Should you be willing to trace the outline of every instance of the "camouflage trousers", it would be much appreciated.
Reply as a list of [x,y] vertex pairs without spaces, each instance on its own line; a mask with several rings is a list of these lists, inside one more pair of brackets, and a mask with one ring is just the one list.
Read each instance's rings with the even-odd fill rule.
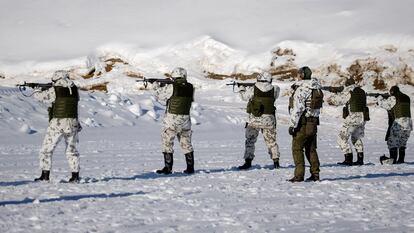
[[393,123],[390,130],[390,134],[387,141],[387,145],[389,149],[394,148],[406,147],[411,131],[403,129],[399,123],[393,122]]
[[193,149],[191,141],[192,132],[191,129],[166,128],[162,128],[162,135],[161,133],[162,141],[162,149],[163,153],[174,153],[173,147],[174,145],[174,140],[176,136],[183,152],[185,154],[192,152],[193,152]]
[[265,142],[268,148],[268,152],[270,156],[271,159],[274,160],[279,159],[280,155],[279,148],[276,139],[277,134],[276,129],[275,127],[269,128],[258,128],[252,127],[248,125],[246,128],[245,135],[246,138],[245,143],[245,148],[244,159],[254,159],[255,145],[260,130],[262,132],[264,139]]
[[78,140],[78,133],[80,130],[80,126],[77,119],[73,118],[53,118],[49,123],[45,137],[39,154],[40,164],[40,169],[50,171],[52,167],[52,156],[55,149],[58,144],[63,137],[66,147],[66,155],[69,165],[71,172],[79,172],[80,168],[80,157],[76,147]]
[[337,141],[338,144],[344,154],[352,153],[352,149],[349,140],[350,137],[351,141],[357,152],[363,152],[363,144],[362,139],[364,135],[365,124],[352,126],[348,126],[344,124],[340,129]]

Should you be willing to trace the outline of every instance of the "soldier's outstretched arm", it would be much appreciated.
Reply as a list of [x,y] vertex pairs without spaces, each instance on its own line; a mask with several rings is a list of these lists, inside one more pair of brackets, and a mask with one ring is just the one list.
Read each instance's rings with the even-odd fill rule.
[[248,87],[242,86],[238,87],[239,89],[239,94],[240,98],[244,101],[248,101],[249,99],[253,97],[253,91],[254,87],[246,86]]
[[349,91],[346,90],[334,95],[330,98],[330,101],[333,105],[338,106],[345,105],[349,100],[351,96]]
[[384,98],[380,95],[377,99],[377,104],[382,108],[388,111],[392,109],[396,103],[396,98],[393,96],[392,96],[388,98]]
[[33,97],[37,100],[41,102],[46,104],[50,104],[54,102],[56,97],[55,91],[53,87],[48,89],[47,89],[43,91],[39,88],[37,88],[34,90]]
[[166,105],[166,101],[170,98],[173,92],[173,85],[169,85],[161,86],[156,82],[154,82],[152,88],[153,86],[152,93],[157,101],[164,105]]

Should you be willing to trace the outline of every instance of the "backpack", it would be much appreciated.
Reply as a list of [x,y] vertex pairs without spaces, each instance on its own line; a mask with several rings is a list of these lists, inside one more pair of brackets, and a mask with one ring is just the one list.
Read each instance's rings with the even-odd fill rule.
[[322,106],[324,101],[323,99],[324,95],[321,89],[312,89],[311,99],[310,97],[310,99],[306,101],[306,107],[308,107],[312,109],[318,109],[322,108]]

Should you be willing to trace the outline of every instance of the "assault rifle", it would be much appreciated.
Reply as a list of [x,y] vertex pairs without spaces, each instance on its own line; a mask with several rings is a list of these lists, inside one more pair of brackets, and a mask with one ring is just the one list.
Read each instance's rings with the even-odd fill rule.
[[156,82],[160,84],[160,86],[164,86],[168,84],[173,84],[174,82],[174,80],[170,79],[165,79],[149,78],[144,78],[146,77],[142,78],[144,79],[136,80],[136,82],[142,82],[144,83],[144,87],[147,88],[148,84],[149,83],[153,84],[152,83]]
[[377,98],[377,97],[381,96],[386,99],[390,97],[390,94],[386,93],[368,93],[365,95],[369,96]]
[[231,86],[229,85],[233,86],[233,92],[236,93],[238,92],[235,92],[235,86],[239,87],[241,86],[246,87],[250,87],[255,85],[255,83],[251,83],[241,82],[232,81],[232,82],[226,84],[227,86]]
[[30,95],[23,94],[26,89],[26,87],[32,88],[32,89],[36,88],[40,88],[41,91],[43,91],[47,90],[53,86],[53,84],[51,83],[30,83],[24,82],[23,84],[19,84],[15,85],[19,88],[19,90],[24,96],[29,97],[33,95],[34,93],[34,92]]
[[337,86],[339,87],[331,86],[322,86],[322,88],[320,89],[334,93],[339,93],[343,91],[344,90],[344,86]]

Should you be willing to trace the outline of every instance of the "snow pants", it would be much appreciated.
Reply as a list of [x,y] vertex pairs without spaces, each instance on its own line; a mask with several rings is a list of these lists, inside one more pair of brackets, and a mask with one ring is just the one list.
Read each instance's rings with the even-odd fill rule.
[[279,148],[276,139],[277,134],[276,129],[276,127],[268,128],[258,128],[247,125],[245,133],[245,148],[244,159],[254,159],[255,145],[260,130],[262,132],[264,139],[265,142],[268,148],[268,152],[272,160],[278,160],[280,156]]
[[46,170],[50,171],[52,167],[52,156],[55,149],[58,144],[63,137],[66,147],[66,155],[69,165],[71,172],[79,172],[80,168],[80,159],[79,153],[76,148],[78,140],[78,133],[80,130],[80,126],[77,119],[73,118],[53,118],[49,123],[45,137],[39,154],[40,164],[41,170]]

